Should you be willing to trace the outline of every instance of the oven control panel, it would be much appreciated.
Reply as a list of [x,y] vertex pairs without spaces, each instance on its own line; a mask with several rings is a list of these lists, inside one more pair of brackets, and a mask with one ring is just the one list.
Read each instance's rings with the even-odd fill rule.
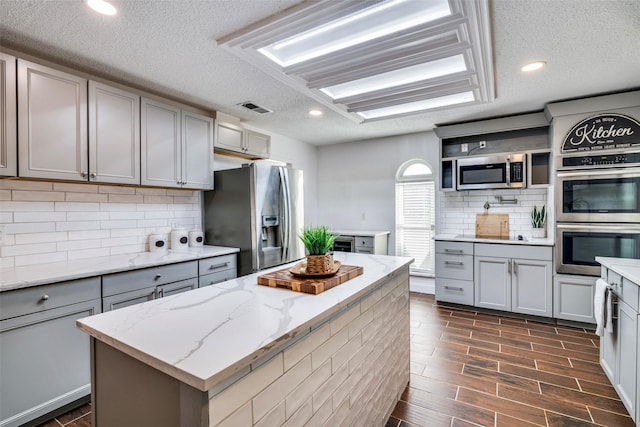
[[633,153],[626,153],[602,155],[592,155],[584,156],[566,157],[562,158],[562,166],[566,168],[594,167],[611,166],[634,166],[640,164],[640,152],[635,152]]

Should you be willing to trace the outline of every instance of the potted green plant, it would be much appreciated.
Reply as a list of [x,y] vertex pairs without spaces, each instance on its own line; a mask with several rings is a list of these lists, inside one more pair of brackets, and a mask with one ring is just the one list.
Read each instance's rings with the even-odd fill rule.
[[535,205],[534,205],[533,209],[531,213],[532,235],[533,238],[545,238],[546,231],[545,227],[546,215],[546,209],[544,204],[539,211]]
[[302,234],[298,236],[302,241],[308,253],[307,258],[306,270],[307,274],[324,274],[333,271],[333,257],[331,249],[338,235],[330,233],[328,227],[324,225],[304,227]]

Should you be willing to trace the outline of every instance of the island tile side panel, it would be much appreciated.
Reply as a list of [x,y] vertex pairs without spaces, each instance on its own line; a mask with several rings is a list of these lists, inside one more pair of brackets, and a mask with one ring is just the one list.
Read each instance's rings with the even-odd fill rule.
[[333,426],[357,424],[362,425],[383,425],[391,412],[409,380],[409,281],[408,268],[395,273],[384,283],[312,331],[293,345],[278,353],[254,370],[223,390],[211,390],[209,404],[209,425],[218,427],[265,426]]

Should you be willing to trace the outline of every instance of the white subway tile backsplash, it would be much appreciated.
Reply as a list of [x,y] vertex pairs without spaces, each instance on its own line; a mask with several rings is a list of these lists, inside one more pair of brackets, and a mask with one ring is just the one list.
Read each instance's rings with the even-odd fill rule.
[[147,235],[158,232],[168,232],[177,224],[192,229],[199,229],[201,221],[200,192],[188,190],[170,190],[158,188],[142,188],[119,186],[15,180],[0,180],[0,222],[5,228],[5,237],[0,258],[0,267],[5,268],[90,257],[142,252],[146,250]]

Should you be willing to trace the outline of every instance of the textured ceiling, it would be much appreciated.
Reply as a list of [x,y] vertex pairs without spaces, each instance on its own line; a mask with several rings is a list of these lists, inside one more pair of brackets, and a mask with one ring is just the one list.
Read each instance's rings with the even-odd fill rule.
[[[477,106],[455,108],[396,119],[359,124],[328,110],[322,118],[310,118],[306,112],[317,103],[267,75],[217,46],[215,39],[296,4],[300,0],[153,0],[112,0],[120,12],[114,18],[94,14],[81,0],[0,0],[0,43],[8,47],[42,55],[118,81],[125,81],[210,109],[230,114],[255,127],[318,145],[366,139],[430,130],[437,124],[465,121],[541,110],[546,102],[640,88],[640,0],[490,0],[496,87],[496,102]],[[531,60],[546,60],[548,65],[540,72],[524,76],[519,70],[520,66]],[[243,101],[251,101],[274,112],[261,115],[236,106]]]

